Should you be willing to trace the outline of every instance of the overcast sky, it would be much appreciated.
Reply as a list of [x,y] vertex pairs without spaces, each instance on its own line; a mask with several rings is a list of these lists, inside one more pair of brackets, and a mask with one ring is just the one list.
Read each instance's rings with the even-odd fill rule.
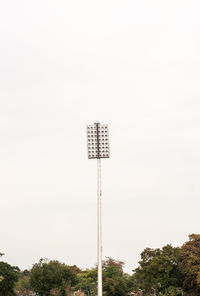
[[181,246],[191,233],[199,233],[200,183],[200,43],[200,2],[191,0],[129,0],[74,1],[56,0],[8,0],[1,3],[0,14],[0,251],[5,253],[4,260],[23,269],[29,268],[42,257],[59,260],[68,264],[75,264],[82,268],[91,267],[96,263],[96,160],[87,160],[86,125],[98,120],[109,125],[111,158],[102,161],[103,256],[111,256],[126,263],[125,270],[129,272],[136,267],[142,250],[147,247],[155,248],[170,243],[175,246]]

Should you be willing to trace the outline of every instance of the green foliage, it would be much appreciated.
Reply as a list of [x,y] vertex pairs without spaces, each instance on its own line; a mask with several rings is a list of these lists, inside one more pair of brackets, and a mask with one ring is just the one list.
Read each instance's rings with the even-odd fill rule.
[[15,286],[15,291],[16,295],[23,296],[31,296],[33,295],[33,291],[30,284],[30,275],[28,270],[26,270],[24,271],[19,273],[19,278]]
[[128,288],[127,284],[128,280],[128,275],[124,274],[123,269],[123,265],[125,264],[121,261],[117,261],[110,257],[109,256],[107,260],[103,262],[103,290],[105,295],[108,296],[126,296],[128,292]]
[[118,268],[118,271],[119,269],[122,273],[123,271],[124,262],[122,261],[116,260],[111,257],[107,257],[107,259],[106,260],[102,262],[102,267],[103,269],[107,269],[109,267],[114,267],[114,266]]
[[77,278],[78,276],[78,283],[75,288],[76,290],[80,290],[84,292],[85,294],[93,296],[97,294],[97,269],[95,268],[91,269],[88,269],[82,272],[78,273]]
[[189,241],[186,242],[181,248],[181,268],[184,275],[184,279],[183,286],[185,290],[191,293],[191,295],[199,296],[200,294],[200,235],[195,234],[191,234],[190,236],[189,234]]
[[133,291],[137,291],[140,289],[137,289],[137,283],[135,278],[135,274],[130,275],[128,274],[124,274],[124,276],[126,280],[127,291],[128,293],[132,293]]
[[[103,294],[106,296],[127,296],[128,292],[132,287],[132,282],[129,280],[130,276],[123,272],[123,262],[115,260],[109,256],[106,261],[103,261],[102,265],[103,271],[102,275],[103,279]],[[92,269],[88,269],[78,274],[78,283],[75,288],[82,291],[87,295],[93,296],[97,295],[97,267]]]
[[180,257],[180,252],[179,248],[175,248],[170,245],[166,245],[161,249],[152,249],[148,248],[144,250],[141,254],[141,260],[139,263],[140,266],[135,270],[135,275],[134,275],[136,282],[137,288],[143,290],[144,295],[153,294],[158,295],[159,292],[164,293],[170,287],[177,288],[182,287],[182,274],[179,267]]
[[69,290],[71,286],[74,286],[77,282],[77,278],[76,271],[74,266],[68,266],[64,264],[57,261],[48,261],[44,259],[40,259],[39,263],[34,264],[31,270],[30,275],[30,282],[31,286],[35,292],[36,292],[41,296],[48,296],[52,294],[51,291],[59,291],[60,296],[61,295],[65,295],[66,290]]
[[19,268],[17,267],[12,266],[7,263],[3,262],[0,262],[0,296],[10,296],[15,295],[14,290],[14,286],[17,280],[18,280],[18,276]]
[[122,275],[120,276],[116,276],[116,272],[114,272],[111,277],[111,274],[109,270],[109,275],[105,273],[104,272],[103,283],[103,290],[107,296],[123,296],[127,295],[127,288],[125,279]]
[[183,296],[183,289],[181,288],[170,287],[166,289],[164,293],[159,294],[159,296]]
[[[188,241],[180,248],[175,248],[170,245],[166,245],[161,249],[154,249],[146,248],[141,254],[141,259],[139,262],[139,267],[135,269],[133,275],[124,274],[123,267],[124,263],[109,257],[102,263],[103,291],[103,296],[128,296],[132,295],[149,296],[200,296],[200,235],[196,234],[191,234]],[[78,292],[82,291],[86,295],[93,296],[97,295],[97,266],[91,269],[81,270],[76,266],[68,266],[57,261],[48,261],[42,258],[38,263],[34,264],[30,271],[26,270],[20,273],[18,267],[13,267],[4,262],[0,262],[0,296],[12,296],[16,295],[23,296],[33,296],[33,291],[42,296],[62,296],[69,295],[74,290]],[[0,252],[0,257],[4,255]]]

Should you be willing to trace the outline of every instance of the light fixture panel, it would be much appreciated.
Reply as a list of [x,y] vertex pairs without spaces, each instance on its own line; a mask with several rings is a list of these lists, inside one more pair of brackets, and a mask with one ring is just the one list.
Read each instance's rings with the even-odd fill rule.
[[109,138],[108,125],[101,125],[101,124],[97,122],[92,125],[87,125],[87,139],[88,153],[88,157],[89,159],[98,158],[109,158],[110,156],[109,142]]

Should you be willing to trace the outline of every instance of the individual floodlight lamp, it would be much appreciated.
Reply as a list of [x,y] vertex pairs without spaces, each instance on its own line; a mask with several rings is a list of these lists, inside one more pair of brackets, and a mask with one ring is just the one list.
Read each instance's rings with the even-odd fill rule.
[[98,122],[96,122],[92,125],[87,125],[87,138],[88,154],[88,158],[91,159],[97,159],[97,206],[98,204],[97,211],[97,240],[98,246],[97,250],[98,268],[98,296],[102,296],[102,228],[101,205],[101,158],[110,158],[109,140],[108,125],[102,125]]

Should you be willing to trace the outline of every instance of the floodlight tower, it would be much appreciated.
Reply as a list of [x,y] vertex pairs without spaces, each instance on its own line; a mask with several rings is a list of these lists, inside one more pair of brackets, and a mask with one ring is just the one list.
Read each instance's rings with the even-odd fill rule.
[[97,242],[98,246],[97,248],[98,270],[98,296],[102,296],[102,227],[101,204],[101,158],[110,158],[109,143],[108,125],[102,125],[98,122],[96,122],[92,125],[87,125],[87,138],[88,154],[88,158],[91,159],[97,159]]

